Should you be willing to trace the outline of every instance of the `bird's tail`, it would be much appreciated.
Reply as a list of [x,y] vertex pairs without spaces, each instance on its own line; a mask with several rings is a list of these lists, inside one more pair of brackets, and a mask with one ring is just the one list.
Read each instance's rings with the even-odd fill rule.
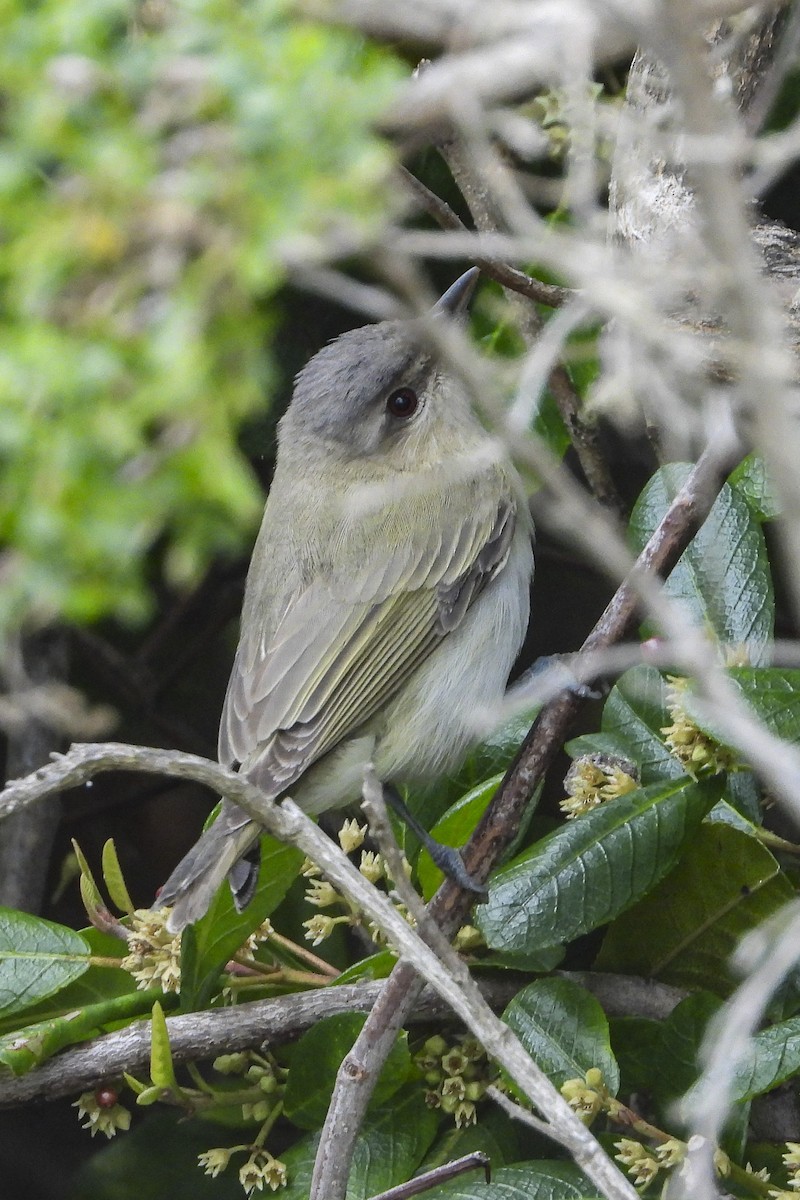
[[224,804],[219,817],[203,834],[174,870],[158,894],[159,906],[173,906],[166,928],[173,933],[181,932],[185,926],[198,920],[206,913],[217,890],[227,875],[237,908],[240,912],[253,896],[258,876],[258,844],[261,828],[234,805]]

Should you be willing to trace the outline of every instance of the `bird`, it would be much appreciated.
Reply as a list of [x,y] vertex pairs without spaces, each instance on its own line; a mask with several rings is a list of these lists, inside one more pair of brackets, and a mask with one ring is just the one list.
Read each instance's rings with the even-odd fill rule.
[[[503,443],[487,431],[472,410],[464,386],[429,347],[417,318],[374,323],[345,333],[320,350],[297,375],[291,400],[279,424],[275,472],[247,576],[238,645],[221,714],[218,761],[240,773],[275,801],[290,796],[310,816],[357,802],[368,763],[387,786],[427,781],[454,768],[478,738],[475,713],[498,710],[528,625],[530,585],[533,573],[532,524],[524,488]],[[257,882],[260,826],[235,804],[223,798],[219,815],[174,870],[158,894],[159,905],[171,908],[166,927],[175,934],[202,917],[227,876],[239,912],[250,902]],[[480,272],[474,267],[457,279],[436,304],[427,320],[463,319]]]

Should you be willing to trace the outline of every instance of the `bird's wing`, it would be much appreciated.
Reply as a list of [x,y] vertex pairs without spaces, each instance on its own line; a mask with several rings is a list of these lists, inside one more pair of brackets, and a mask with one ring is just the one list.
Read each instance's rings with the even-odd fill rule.
[[223,762],[238,763],[270,793],[277,796],[291,786],[310,765],[364,723],[393,696],[439,642],[458,625],[484,586],[506,563],[515,526],[516,504],[510,494],[496,506],[476,506],[466,520],[432,525],[423,545],[406,543],[387,556],[384,543],[353,577],[347,580],[334,576],[311,585],[288,607],[268,644],[246,654],[240,644],[227,693],[220,729],[220,757]]

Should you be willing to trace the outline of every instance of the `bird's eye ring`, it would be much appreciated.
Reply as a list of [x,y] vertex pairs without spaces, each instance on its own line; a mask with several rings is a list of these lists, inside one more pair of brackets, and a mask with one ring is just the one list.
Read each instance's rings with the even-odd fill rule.
[[386,409],[390,415],[397,418],[407,418],[413,415],[418,406],[418,398],[416,392],[410,388],[404,387],[393,391],[386,400]]

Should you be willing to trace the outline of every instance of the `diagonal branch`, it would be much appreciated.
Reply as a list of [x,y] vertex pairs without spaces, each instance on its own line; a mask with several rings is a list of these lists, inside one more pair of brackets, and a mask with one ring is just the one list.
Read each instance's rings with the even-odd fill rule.
[[[341,1066],[321,1138],[321,1148],[336,1141],[336,1173],[326,1172],[324,1179],[327,1190],[312,1192],[312,1200],[339,1200],[343,1196],[357,1132],[361,1125],[376,1077],[424,984],[408,961],[397,964],[352,1048]],[[463,852],[466,865],[475,878],[484,881],[518,831],[525,806],[563,743],[584,700],[575,690],[565,690],[544,706],[482,820]],[[634,580],[644,572],[668,574],[708,514],[731,463],[711,449],[703,455],[636,562],[633,574],[623,583],[584,644],[584,651],[594,651],[622,640],[637,614],[639,597]],[[429,912],[447,938],[453,936],[471,908],[472,898],[447,880],[430,903]],[[339,1120],[342,1111],[348,1114],[346,1125]]]

